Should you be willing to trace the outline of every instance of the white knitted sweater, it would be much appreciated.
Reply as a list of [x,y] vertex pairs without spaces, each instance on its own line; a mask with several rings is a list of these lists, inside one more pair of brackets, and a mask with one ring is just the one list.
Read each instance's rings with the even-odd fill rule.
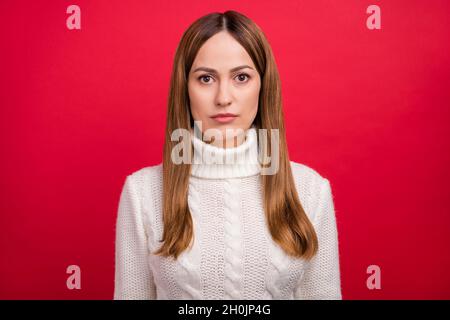
[[[337,231],[333,200],[329,181],[308,166],[290,161],[300,201],[315,229],[319,240],[319,252],[310,262],[288,256],[272,239],[265,221],[260,182],[260,164],[223,164],[217,165],[193,164],[188,191],[188,203],[193,219],[195,240],[192,249],[183,252],[177,260],[151,254],[159,245],[158,240],[162,238],[162,164],[142,168],[126,177],[119,202],[116,229],[115,276],[114,299],[341,299],[340,275]],[[230,152],[244,153],[251,158],[257,157],[256,131],[252,128],[247,131],[247,140],[237,148],[220,149],[225,153]],[[194,137],[194,153],[215,148]]]

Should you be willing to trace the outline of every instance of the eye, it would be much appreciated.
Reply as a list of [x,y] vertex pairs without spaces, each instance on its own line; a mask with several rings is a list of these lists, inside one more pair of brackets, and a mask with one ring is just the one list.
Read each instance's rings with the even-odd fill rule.
[[236,79],[238,79],[238,82],[243,83],[247,82],[250,77],[249,75],[245,73],[241,73],[236,76]]
[[203,75],[197,78],[199,79],[201,83],[203,83],[207,84],[211,82],[213,78],[211,77],[213,76],[207,75]]

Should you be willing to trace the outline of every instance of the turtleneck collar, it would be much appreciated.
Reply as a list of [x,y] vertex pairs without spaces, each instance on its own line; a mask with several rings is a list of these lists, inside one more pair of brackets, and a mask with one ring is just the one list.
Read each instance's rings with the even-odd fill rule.
[[193,130],[191,130],[191,139],[194,151],[194,160],[191,166],[191,175],[196,177],[203,178],[215,179],[238,178],[256,175],[260,173],[261,167],[258,161],[258,150],[257,129],[253,126],[245,131],[245,139],[238,147],[223,148],[208,144],[203,141],[194,135]]

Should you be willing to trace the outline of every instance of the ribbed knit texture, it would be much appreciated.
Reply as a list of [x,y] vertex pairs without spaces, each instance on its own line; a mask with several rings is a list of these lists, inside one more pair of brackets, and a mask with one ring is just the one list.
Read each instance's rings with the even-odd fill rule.
[[[177,260],[152,254],[160,245],[163,230],[162,215],[162,164],[143,168],[127,176],[125,180],[119,202],[116,230],[115,280],[114,299],[324,299],[341,299],[340,274],[336,220],[330,182],[306,165],[290,161],[300,201],[307,215],[312,222],[319,239],[319,252],[310,262],[288,256],[271,237],[265,220],[260,179],[260,167],[256,160],[258,147],[255,128],[250,128],[246,134],[247,140],[237,147],[220,150],[225,156],[229,151],[248,160],[246,164],[223,164],[219,165],[201,164],[193,165],[189,183],[188,202],[194,225],[194,247],[183,252]],[[198,140],[193,142],[195,153],[218,151],[215,147]]]

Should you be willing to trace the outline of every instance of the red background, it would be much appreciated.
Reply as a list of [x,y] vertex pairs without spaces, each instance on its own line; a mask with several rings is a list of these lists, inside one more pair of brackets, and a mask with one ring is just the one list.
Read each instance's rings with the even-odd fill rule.
[[[290,0],[268,1],[181,1],[17,1],[0,3],[1,65],[0,111],[1,233],[0,299],[112,299],[114,282],[114,229],[120,190],[127,174],[161,161],[168,87],[174,52],[184,30],[197,18],[213,11],[237,10],[252,18],[266,33],[275,54],[282,81],[290,158],[313,168],[331,181],[339,230],[343,299],[450,299],[449,213],[450,61],[449,48],[450,6],[448,1],[306,1]],[[81,7],[81,30],[67,30],[65,9],[73,3]],[[381,31],[366,28],[366,7],[375,3],[381,7]],[[370,290],[366,287],[367,267],[373,263],[381,267],[381,290]],[[66,269],[71,263],[81,267],[81,290],[68,290]]]

